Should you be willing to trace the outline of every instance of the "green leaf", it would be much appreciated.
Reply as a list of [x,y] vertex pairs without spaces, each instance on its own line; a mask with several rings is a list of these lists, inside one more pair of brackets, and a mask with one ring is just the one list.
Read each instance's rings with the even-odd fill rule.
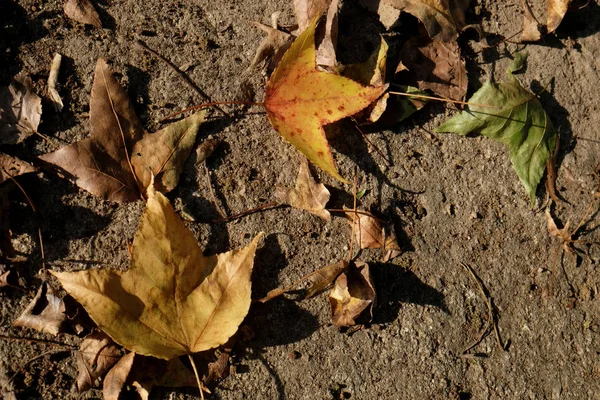
[[[508,73],[509,77],[508,82],[500,83],[486,82],[469,100],[470,104],[466,110],[447,121],[435,130],[439,132],[451,132],[459,134],[478,133],[499,141],[509,146],[510,155],[512,164],[533,203],[535,199],[536,189],[542,177],[546,164],[554,148],[557,137],[556,131],[538,99],[521,85],[511,72],[515,70],[511,68]],[[485,107],[472,104],[493,106],[498,108]]]

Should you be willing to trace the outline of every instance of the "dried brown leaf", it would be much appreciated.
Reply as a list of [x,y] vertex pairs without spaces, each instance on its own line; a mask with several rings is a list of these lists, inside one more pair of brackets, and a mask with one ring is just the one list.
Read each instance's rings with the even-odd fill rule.
[[0,88],[0,144],[15,144],[19,143],[37,131],[41,118],[42,111],[41,98],[34,93],[32,89],[32,82],[30,78],[22,75],[19,75],[13,79],[9,86]]
[[328,265],[316,271],[312,274],[310,278],[311,284],[307,289],[305,295],[306,299],[310,298],[324,290],[347,268],[349,262],[341,261],[336,263]]
[[547,229],[551,236],[557,237],[563,240],[563,241],[567,241],[571,239],[571,235],[569,232],[569,223],[568,221],[562,229],[558,228],[551,214],[549,209],[546,209],[545,214],[547,221]]
[[28,173],[35,172],[36,168],[30,164],[17,158],[0,152],[0,184],[4,183],[5,181],[10,180],[10,176],[14,178],[23,174]]
[[334,325],[343,327],[354,325],[358,317],[362,314],[365,309],[374,307],[376,299],[376,294],[373,282],[370,273],[368,263],[357,263],[349,268],[348,272],[339,275],[330,294],[329,299],[332,311],[332,321]]
[[123,387],[126,383],[129,375],[131,371],[136,354],[131,352],[121,358],[112,368],[107,374],[103,383],[103,394],[104,400],[118,400]]
[[65,14],[70,18],[78,22],[85,24],[92,25],[102,30],[102,24],[99,15],[90,1],[91,0],[67,0],[63,7]]
[[327,11],[332,0],[293,0],[293,6],[294,12],[300,33],[304,31],[312,22],[316,17],[322,16]]
[[391,230],[388,234],[385,229],[381,224],[380,221],[368,215],[355,213],[351,210],[345,212],[350,221],[350,225],[354,224],[354,230],[356,239],[361,249],[377,249],[401,251],[401,250],[397,242],[395,234]]
[[462,101],[466,95],[468,82],[465,64],[461,58],[460,49],[456,42],[444,42],[432,40],[425,36],[411,38],[406,42],[401,52],[402,64],[409,71],[403,73],[407,78],[408,84],[415,86],[422,90],[428,89],[442,97]]
[[218,146],[222,143],[221,139],[209,139],[204,140],[196,149],[196,158],[195,162],[197,166],[198,165],[204,162],[207,158],[211,156]]
[[199,126],[203,120],[205,114],[204,110],[185,119],[172,124],[153,134],[146,133],[141,124],[125,91],[114,77],[104,59],[99,59],[97,63],[91,95],[90,106],[91,137],[62,148],[57,151],[42,156],[41,160],[54,165],[60,174],[68,178],[82,188],[99,197],[116,202],[134,201],[139,198],[150,182],[153,173],[156,177],[157,189],[163,192],[167,192],[176,186],[185,160],[191,152]]
[[276,188],[275,196],[280,202],[288,204],[293,207],[305,210],[328,221],[330,220],[330,213],[325,208],[331,194],[323,184],[317,184],[310,172],[307,160],[303,157],[302,159],[295,187],[294,189],[286,188]]
[[272,26],[268,26],[257,22],[252,22],[256,27],[264,31],[267,35],[261,42],[255,53],[253,60],[247,70],[253,69],[263,62],[271,58],[268,70],[272,70],[279,61],[287,48],[286,45],[290,43],[292,36],[288,33],[279,29],[277,21],[280,12],[276,12],[271,15],[272,21]]
[[208,364],[208,374],[203,381],[204,385],[209,385],[212,383],[227,377],[229,370],[229,358],[231,354],[231,349],[226,348],[218,354],[217,360]]
[[45,281],[40,287],[35,297],[18,318],[13,323],[14,326],[30,328],[55,335],[59,333],[62,325],[66,318],[65,311],[65,305],[62,299],[55,295],[54,291]]
[[76,383],[79,392],[83,392],[89,390],[94,384],[96,380],[107,372],[121,357],[119,349],[109,336],[100,331],[94,331],[85,337],[81,343],[77,358],[78,372]]
[[569,7],[573,0],[547,0],[547,32],[550,33],[554,32],[558,27],[562,21]]
[[[338,26],[338,16],[339,0],[331,0],[327,11],[327,15],[322,36],[319,47],[317,48],[316,55],[316,62],[318,66],[320,66],[331,69],[335,68],[337,64],[337,59],[336,52],[337,48]],[[321,35],[317,37],[320,39]]]
[[7,269],[6,265],[0,264],[0,288],[7,286],[12,286],[9,282],[9,276],[14,273],[12,269]]

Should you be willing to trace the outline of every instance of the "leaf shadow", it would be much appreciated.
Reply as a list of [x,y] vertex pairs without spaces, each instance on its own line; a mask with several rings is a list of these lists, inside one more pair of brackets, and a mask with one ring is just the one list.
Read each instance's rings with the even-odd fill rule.
[[[104,9],[110,6],[110,3],[106,0],[96,0],[94,9],[95,8],[99,15],[103,28],[114,30],[117,28],[115,19]],[[98,29],[95,26],[94,29]]]
[[[248,346],[255,349],[292,343],[308,337],[320,327],[317,318],[307,311],[300,308],[295,301],[280,296],[266,303],[254,303],[251,308],[246,321],[254,332],[254,337]],[[257,252],[252,280],[253,284],[253,298],[262,298],[270,290],[281,286],[278,279],[279,272],[287,266],[287,259],[278,241],[278,235],[288,235],[285,233],[272,233],[265,237],[264,245]]]
[[374,311],[372,323],[377,324],[389,323],[394,321],[398,317],[402,303],[408,303],[425,306],[426,305],[433,306],[440,309],[447,314],[450,314],[445,302],[443,294],[436,289],[422,282],[412,271],[394,264],[388,263],[370,263],[371,269],[377,292],[377,306]]
[[145,126],[148,119],[148,106],[150,103],[148,92],[150,80],[151,79],[149,73],[131,64],[126,64],[126,74],[128,79],[127,92],[128,97],[132,100],[133,107],[137,116]]

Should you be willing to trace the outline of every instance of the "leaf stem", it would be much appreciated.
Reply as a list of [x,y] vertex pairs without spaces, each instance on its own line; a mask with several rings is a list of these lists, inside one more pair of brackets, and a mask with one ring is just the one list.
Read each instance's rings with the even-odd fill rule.
[[200,393],[201,399],[204,400],[204,386],[201,382],[195,363],[195,362],[191,354],[187,354],[190,361],[197,383]]
[[401,92],[390,91],[387,93],[391,94],[421,99],[441,101],[446,102],[457,104],[473,106],[496,109],[501,109],[503,108],[491,105],[483,104],[476,103],[466,102],[444,98],[414,94],[407,93]]

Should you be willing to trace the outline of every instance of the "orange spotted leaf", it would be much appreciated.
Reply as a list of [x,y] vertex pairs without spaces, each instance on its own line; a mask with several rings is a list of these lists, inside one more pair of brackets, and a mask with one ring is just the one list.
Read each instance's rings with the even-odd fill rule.
[[314,164],[341,181],[347,182],[338,172],[322,126],[329,124],[361,111],[383,94],[385,86],[374,87],[366,86],[342,76],[317,70],[315,58],[315,29],[317,20],[315,20],[294,42],[284,56],[266,86],[265,105],[269,120],[276,131],[301,152]]

